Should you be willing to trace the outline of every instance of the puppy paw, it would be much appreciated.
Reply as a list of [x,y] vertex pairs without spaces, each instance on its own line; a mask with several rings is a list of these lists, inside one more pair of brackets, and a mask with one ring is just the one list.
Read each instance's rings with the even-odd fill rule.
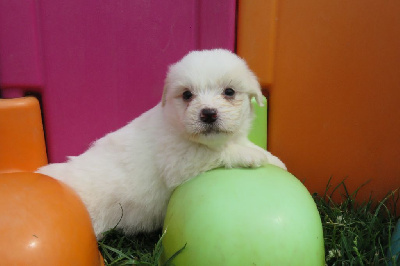
[[285,164],[277,157],[273,155],[269,152],[251,143],[246,144],[248,145],[238,145],[232,146],[225,150],[222,157],[223,157],[224,166],[227,168],[241,167],[250,168],[256,168],[264,165],[271,164],[279,167],[287,171]]
[[252,147],[242,146],[235,147],[231,147],[224,152],[222,156],[224,166],[227,168],[243,167],[246,168],[254,168],[259,167],[263,165],[268,164],[268,159],[267,155],[262,150],[256,149]]
[[271,164],[279,167],[285,170],[287,170],[287,168],[283,162],[277,157],[271,154],[270,152],[266,151],[267,153],[268,160],[268,164]]

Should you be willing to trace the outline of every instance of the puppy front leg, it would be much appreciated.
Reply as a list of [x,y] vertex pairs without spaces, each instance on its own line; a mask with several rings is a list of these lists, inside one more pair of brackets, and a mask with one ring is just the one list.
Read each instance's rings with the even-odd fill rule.
[[247,140],[245,140],[239,144],[237,143],[231,144],[223,151],[222,156],[223,165],[227,168],[242,167],[246,167],[255,168],[264,165],[268,164],[272,164],[286,170],[285,164],[277,157],[273,155],[269,152],[263,149],[258,146]]

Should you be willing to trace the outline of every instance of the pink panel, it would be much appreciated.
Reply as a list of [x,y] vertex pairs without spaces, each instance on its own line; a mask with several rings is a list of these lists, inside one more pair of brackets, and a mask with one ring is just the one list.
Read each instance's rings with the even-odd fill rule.
[[212,1],[208,0],[206,1],[198,0],[199,6],[198,10],[199,14],[199,18],[198,22],[199,28],[199,38],[198,47],[202,49],[206,49],[218,47],[224,47],[232,50],[235,42],[236,5],[236,1]]
[[21,97],[28,91],[36,91],[42,94],[49,159],[53,162],[65,161],[65,155],[76,155],[84,151],[92,141],[122,126],[156,104],[161,98],[163,81],[168,65],[176,61],[190,50],[221,47],[234,50],[236,0],[168,0],[163,1],[149,0],[73,0],[65,1],[43,0],[0,0],[0,86],[3,97]]
[[37,25],[36,6],[34,0],[0,0],[0,87],[4,90],[3,95],[16,96],[21,96],[22,92],[15,89],[8,91],[8,88],[15,88],[19,87],[26,88],[35,88],[42,87],[43,83],[42,70],[42,58]]
[[73,0],[65,1],[43,0],[39,2],[40,31],[43,45],[45,72],[45,84],[43,88],[43,99],[47,141],[50,161],[55,162],[64,161],[66,155],[76,155],[84,151],[92,141],[122,126],[156,104],[161,98],[164,77],[168,65],[174,62],[190,50],[204,48],[221,47],[233,50],[234,46],[235,14],[235,1],[191,0],[158,1],[154,0]]

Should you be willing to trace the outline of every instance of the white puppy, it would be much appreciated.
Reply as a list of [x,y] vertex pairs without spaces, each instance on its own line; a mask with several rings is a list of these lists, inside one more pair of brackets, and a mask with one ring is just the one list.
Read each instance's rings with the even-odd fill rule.
[[100,239],[103,232],[116,226],[129,234],[141,231],[150,231],[161,227],[171,193],[180,184],[201,173],[217,167],[256,167],[269,163],[285,168],[284,164],[276,157],[250,142],[247,137],[253,115],[250,99],[254,97],[261,105],[262,96],[259,83],[244,61],[227,50],[217,49],[191,52],[180,61],[170,67],[166,78],[162,102],[122,128],[94,142],[88,150],[79,156],[70,158],[66,163],[51,164],[40,168],[38,172],[58,179],[69,185],[80,195],[90,214],[96,235]]

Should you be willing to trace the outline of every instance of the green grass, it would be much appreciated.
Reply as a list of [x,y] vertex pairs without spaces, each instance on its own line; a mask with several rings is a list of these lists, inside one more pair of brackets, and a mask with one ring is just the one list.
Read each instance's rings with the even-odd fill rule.
[[106,265],[158,265],[158,260],[161,254],[162,249],[161,244],[161,231],[150,233],[144,233],[134,236],[127,236],[117,230],[111,230],[106,233],[104,237],[98,244]]
[[[379,201],[375,201],[370,198],[367,202],[356,203],[356,197],[358,192],[362,187],[350,194],[344,182],[342,182],[328,195],[329,184],[325,194],[321,196],[316,194],[312,195],[315,201],[320,214],[323,227],[325,248],[326,261],[327,265],[387,265],[389,261],[387,257],[391,235],[396,224],[398,218],[396,214],[396,205],[398,201],[399,195],[398,191],[389,193],[387,196]],[[343,201],[339,204],[332,200],[333,195],[339,193]],[[397,265],[396,264],[392,258],[393,265]]]
[[[320,214],[323,227],[325,245],[326,265],[387,265],[389,261],[387,257],[392,232],[399,217],[396,213],[396,205],[399,200],[399,191],[390,193],[384,198],[378,201],[371,199],[362,203],[356,203],[356,197],[360,188],[350,194],[344,182],[332,188],[329,183],[324,195],[312,194]],[[158,265],[158,260],[162,252],[161,239],[161,231],[133,236],[126,236],[116,230],[110,230],[99,243],[99,248],[105,260],[106,265]],[[342,197],[341,204],[335,203],[332,199],[333,195]],[[393,265],[397,264],[392,259]]]

